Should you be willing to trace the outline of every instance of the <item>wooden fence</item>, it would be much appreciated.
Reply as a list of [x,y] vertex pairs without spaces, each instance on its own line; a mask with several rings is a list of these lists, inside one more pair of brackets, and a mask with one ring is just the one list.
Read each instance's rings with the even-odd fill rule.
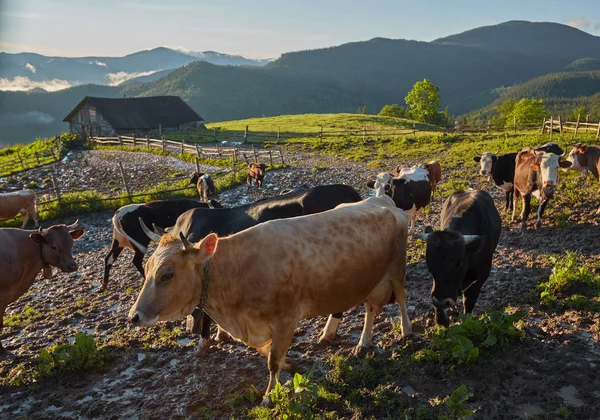
[[557,131],[561,134],[568,131],[574,132],[572,138],[575,139],[579,132],[591,132],[596,134],[596,140],[600,140],[600,121],[597,123],[589,123],[589,116],[586,115],[585,122],[581,120],[581,115],[579,114],[576,121],[562,121],[560,114],[556,120],[552,117],[549,119],[544,119],[542,127],[542,134],[549,133],[551,137],[553,132]]
[[60,151],[62,147],[60,137],[56,137],[56,146],[44,152],[37,152],[26,154],[22,153],[17,150],[13,153],[16,156],[12,159],[3,160],[0,164],[0,176],[10,175],[29,169],[41,166],[43,164],[52,163],[60,159]]
[[134,136],[119,136],[115,137],[91,137],[89,140],[94,143],[103,146],[120,146],[125,147],[155,149],[173,153],[182,154],[186,153],[196,155],[197,158],[226,159],[236,163],[243,159],[247,163],[253,161],[257,163],[261,161],[268,161],[273,166],[278,157],[283,165],[284,163],[284,158],[281,150],[257,150],[253,144],[251,148],[227,147],[219,146],[219,143],[211,147],[203,146],[197,143],[186,143],[184,139],[180,141],[165,139],[164,135],[159,139],[153,139],[148,137],[138,138]]

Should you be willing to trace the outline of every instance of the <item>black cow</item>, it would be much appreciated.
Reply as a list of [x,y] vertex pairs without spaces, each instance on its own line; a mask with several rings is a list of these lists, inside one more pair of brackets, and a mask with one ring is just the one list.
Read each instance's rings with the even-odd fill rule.
[[[231,208],[215,209],[196,208],[183,213],[172,228],[167,229],[170,234],[177,237],[181,231],[190,242],[198,242],[212,232],[220,236],[224,236],[236,233],[266,221],[270,220],[293,217],[317,213],[332,209],[341,204],[362,201],[360,194],[350,186],[338,184],[315,187],[307,190],[301,189],[295,189],[289,193],[260,200],[254,203]],[[208,343],[210,328],[211,320],[205,313],[202,319],[200,311],[195,311],[192,315],[194,319],[192,325],[188,324],[188,329],[197,334],[202,320],[201,336],[203,340],[198,347],[202,353]],[[342,314],[338,313],[333,315],[338,321]],[[217,340],[221,339],[219,334]]]
[[513,206],[514,192],[515,161],[517,153],[511,153],[498,156],[489,152],[487,152],[473,159],[480,164],[480,174],[491,176],[495,185],[499,188],[505,191],[505,210],[509,210]]
[[105,258],[105,267],[102,287],[102,291],[107,289],[110,269],[122,251],[126,247],[134,251],[133,263],[143,277],[145,276],[142,261],[150,241],[141,228],[138,218],[142,218],[146,224],[150,226],[154,224],[160,227],[165,228],[173,225],[181,214],[193,208],[207,208],[211,206],[215,208],[223,208],[220,204],[214,200],[209,203],[203,203],[190,199],[178,199],[174,200],[157,200],[142,204],[133,204],[122,207],[117,210],[112,218],[113,230],[113,239],[112,246]]
[[[383,191],[393,199],[397,207],[403,209],[409,218],[411,225],[409,233],[413,232],[417,215],[429,202],[431,197],[431,189],[429,173],[426,169],[418,167],[406,168],[399,171],[395,170],[399,177],[392,177],[387,173],[383,172],[378,175],[376,179],[367,181],[367,187],[376,189],[376,194],[382,194]],[[385,188],[380,187],[385,183]]]
[[492,263],[492,258],[501,234],[501,218],[490,195],[486,191],[476,191],[455,192],[447,199],[442,208],[440,230],[419,235],[419,237],[426,240],[426,263],[434,279],[432,294],[436,323],[448,327],[449,320],[444,309],[457,303],[459,292],[463,295],[464,313],[472,312],[481,289],[490,274]]

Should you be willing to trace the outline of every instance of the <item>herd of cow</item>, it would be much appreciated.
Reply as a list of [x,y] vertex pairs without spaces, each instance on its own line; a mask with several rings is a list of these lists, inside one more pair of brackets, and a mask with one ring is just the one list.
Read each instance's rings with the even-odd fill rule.
[[[343,311],[365,303],[365,321],[358,348],[371,347],[374,316],[387,304],[395,301],[400,305],[402,333],[411,335],[411,324],[407,314],[405,284],[408,235],[414,230],[416,216],[431,200],[442,173],[438,162],[429,163],[407,168],[396,167],[392,173],[382,172],[366,184],[375,190],[375,196],[364,200],[351,186],[338,184],[296,189],[245,205],[225,209],[209,197],[214,193],[214,184],[208,175],[195,173],[190,181],[198,186],[200,201],[188,199],[164,200],[125,206],[117,210],[113,218],[113,243],[106,257],[102,291],[108,287],[110,269],[124,248],[134,250],[133,263],[145,280],[141,291],[129,313],[129,322],[139,326],[188,317],[188,329],[201,334],[198,350],[201,355],[207,350],[211,320],[218,324],[217,341],[226,333],[267,356],[270,377],[267,394],[278,380],[280,369],[294,369],[292,361],[285,357],[299,320],[330,314],[319,341],[327,342],[334,339]],[[432,300],[437,324],[450,325],[445,309],[455,305],[462,294],[465,314],[472,311],[482,287],[490,274],[493,255],[501,234],[501,218],[490,195],[481,189],[452,193],[442,206],[439,231],[428,228],[416,237],[426,240],[426,264],[433,278]],[[576,144],[566,160],[559,159],[564,153],[557,144],[550,143],[535,149],[527,147],[519,152],[500,156],[488,152],[476,157],[481,174],[491,176],[495,184],[506,192],[506,209],[513,205],[513,220],[520,197],[524,202],[521,228],[525,230],[532,194],[540,200],[536,227],[540,228],[542,215],[558,184],[558,168],[588,170],[599,179],[600,148]],[[51,265],[69,273],[78,269],[72,255],[73,241],[81,237],[85,231],[76,228],[76,223],[70,226],[56,225],[40,231],[0,228],[0,332],[5,308],[27,291],[40,271],[51,276]],[[24,192],[0,194],[0,218],[31,213],[36,221],[35,198],[31,208],[31,194]],[[259,187],[264,177],[264,167],[257,165],[249,169],[248,184],[254,179]],[[151,241],[158,244],[144,267],[142,262]]]

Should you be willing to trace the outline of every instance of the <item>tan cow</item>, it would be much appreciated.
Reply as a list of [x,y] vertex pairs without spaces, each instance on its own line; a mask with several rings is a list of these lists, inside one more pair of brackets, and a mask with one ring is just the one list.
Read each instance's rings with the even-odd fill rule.
[[441,180],[441,167],[438,161],[431,161],[424,164],[418,165],[428,171],[431,190],[431,198],[433,201],[435,190],[437,185]]
[[7,193],[0,193],[0,219],[10,219],[20,213],[23,218],[22,229],[26,226],[30,215],[32,216],[36,227],[38,227],[38,221],[39,217],[37,212],[36,201],[36,195],[34,191],[30,190],[24,190],[20,191]]
[[[51,266],[60,268],[64,272],[75,272],[78,267],[73,258],[72,253],[73,241],[79,239],[84,233],[84,229],[75,229],[77,222],[72,225],[55,225],[44,231],[28,231],[20,229],[6,228],[0,228],[0,334],[3,326],[3,318],[6,307],[20,297],[31,287],[40,271],[46,271]],[[0,342],[0,352],[4,351]]]
[[161,321],[177,320],[193,312],[196,307],[204,305],[204,310],[229,334],[268,357],[270,378],[266,393],[270,392],[279,379],[280,369],[290,369],[293,365],[285,356],[292,341],[297,324],[302,319],[344,311],[364,302],[366,306],[364,327],[357,349],[372,346],[372,328],[375,315],[389,300],[393,291],[400,306],[402,331],[408,336],[411,332],[411,326],[406,310],[405,274],[406,269],[407,217],[387,195],[349,204],[343,204],[332,210],[312,215],[269,221],[227,237],[219,238],[212,233],[193,246],[182,236],[178,238],[166,234],[161,237],[143,225],[145,232],[151,239],[160,241],[156,251],[146,264],[146,282],[129,314],[130,323],[142,326]]

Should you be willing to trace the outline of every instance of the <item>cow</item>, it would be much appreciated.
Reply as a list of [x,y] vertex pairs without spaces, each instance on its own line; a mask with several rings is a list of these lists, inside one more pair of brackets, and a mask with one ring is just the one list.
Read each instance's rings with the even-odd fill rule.
[[255,184],[259,189],[263,183],[264,175],[266,171],[266,164],[250,163],[248,165],[248,174],[246,182],[251,187],[253,179]]
[[[219,237],[213,232],[194,245],[181,233],[178,238],[168,234],[160,237],[157,249],[146,264],[146,280],[143,288],[129,312],[129,322],[136,326],[148,326],[160,321],[177,320],[193,311],[199,303],[222,328],[235,338],[267,357],[270,376],[263,403],[269,403],[268,394],[278,382],[281,369],[294,369],[293,363],[286,355],[299,320],[346,310],[361,303],[365,303],[365,320],[357,351],[372,347],[372,328],[375,316],[389,300],[393,291],[400,308],[402,333],[409,336],[412,330],[406,307],[405,274],[406,270],[407,218],[389,197],[381,196],[350,204],[344,204],[323,213],[266,222],[227,237]],[[159,236],[144,226],[148,236]]]
[[25,189],[20,191],[7,193],[0,193],[0,219],[9,219],[19,214],[23,217],[22,230],[27,225],[30,215],[33,217],[35,227],[39,227],[39,217],[36,204],[36,195],[34,191]]
[[[600,148],[596,146],[589,146],[578,143],[573,147],[568,156],[567,161],[571,162],[571,166],[567,169],[572,170],[577,170],[582,171],[586,176],[588,171],[591,172],[596,180],[600,181]],[[596,212],[600,215],[600,207]]]
[[[409,218],[411,225],[409,233],[413,232],[417,215],[429,203],[431,196],[431,189],[429,177],[429,173],[425,169],[417,167],[411,167],[397,171],[399,177],[392,177],[389,181],[389,187],[384,188],[386,194],[392,197],[397,206],[405,211]],[[369,180],[366,185],[370,188],[374,188],[377,183],[384,184],[384,181],[379,177],[383,174],[390,175],[386,173],[380,173],[375,180]],[[376,193],[381,194],[381,188]]]
[[526,223],[530,212],[531,200],[532,195],[536,196],[540,202],[537,213],[536,229],[540,229],[543,213],[549,201],[553,197],[558,181],[558,167],[567,168],[571,166],[571,162],[567,161],[559,161],[559,156],[553,153],[540,151],[536,151],[530,147],[526,147],[518,153],[516,158],[514,183],[515,193],[511,222],[515,222],[515,217],[519,199],[521,196],[523,200],[523,209],[521,215],[521,231],[526,230]]
[[[286,218],[317,213],[332,209],[343,203],[354,203],[362,200],[360,194],[350,186],[339,184],[334,184],[315,187],[307,190],[303,189],[295,189],[290,193],[260,200],[253,203],[231,208],[213,210],[201,208],[190,210],[180,216],[173,227],[167,230],[172,236],[177,236],[182,232],[188,241],[197,242],[211,233],[215,233],[220,236],[234,234],[263,222],[276,219]],[[208,346],[210,335],[211,319],[207,316],[202,317],[202,311],[196,311],[193,315],[193,319],[188,318],[188,330],[193,333],[197,333],[201,328],[201,339],[198,346],[198,354],[204,354]],[[336,327],[342,317],[342,313],[334,313],[332,322]],[[321,338],[325,341],[330,340],[335,336],[335,327],[328,336]],[[220,341],[225,338],[220,328],[215,340]]]
[[431,161],[430,162],[419,165],[420,168],[427,170],[429,178],[431,191],[431,198],[433,201],[435,190],[437,185],[441,180],[441,167],[438,161]]
[[221,208],[220,204],[214,200],[209,203],[203,203],[190,199],[178,199],[174,200],[157,200],[142,204],[135,204],[127,205],[118,209],[112,218],[113,230],[113,237],[112,246],[104,258],[105,266],[101,291],[107,290],[110,270],[124,248],[130,248],[134,253],[132,262],[144,278],[144,272],[142,262],[148,246],[150,242],[139,226],[138,217],[142,218],[148,225],[154,224],[160,227],[165,228],[174,225],[178,217],[183,213],[194,208],[205,208],[212,205],[216,208]]
[[198,172],[194,172],[190,180],[190,184],[196,185],[198,192],[200,201],[205,202],[209,202],[209,200],[216,192],[215,188],[214,183],[210,175]]
[[480,163],[480,174],[490,176],[497,187],[505,192],[505,210],[508,211],[512,207],[514,198],[514,185],[513,187],[515,168],[515,160],[518,153],[512,153],[501,155],[497,155],[489,152],[485,152],[480,156],[475,157],[474,161]]
[[456,305],[459,293],[463,295],[464,314],[471,313],[481,290],[490,273],[492,265],[492,257],[501,235],[501,218],[490,195],[486,191],[473,190],[462,192],[454,192],[445,202],[441,211],[440,230],[417,235],[426,241],[426,264],[433,277],[432,299],[436,324],[448,327],[450,322],[444,309]]
[[375,178],[368,181],[367,186],[375,190],[375,196],[380,196],[385,195],[389,193],[390,189],[391,180],[393,179],[394,175],[388,172],[380,172]]
[[564,155],[564,151],[563,150],[557,143],[553,142],[550,142],[545,144],[534,149],[536,151],[540,151],[555,154],[559,156],[563,156]]
[[[3,327],[3,319],[6,307],[20,297],[31,287],[40,271],[44,270],[45,275],[54,266],[67,273],[75,272],[78,267],[72,256],[73,241],[79,239],[84,233],[84,229],[76,229],[77,221],[71,225],[55,225],[45,230],[33,231],[10,228],[0,228],[0,292],[0,335]],[[0,353],[4,351],[0,341]]]

